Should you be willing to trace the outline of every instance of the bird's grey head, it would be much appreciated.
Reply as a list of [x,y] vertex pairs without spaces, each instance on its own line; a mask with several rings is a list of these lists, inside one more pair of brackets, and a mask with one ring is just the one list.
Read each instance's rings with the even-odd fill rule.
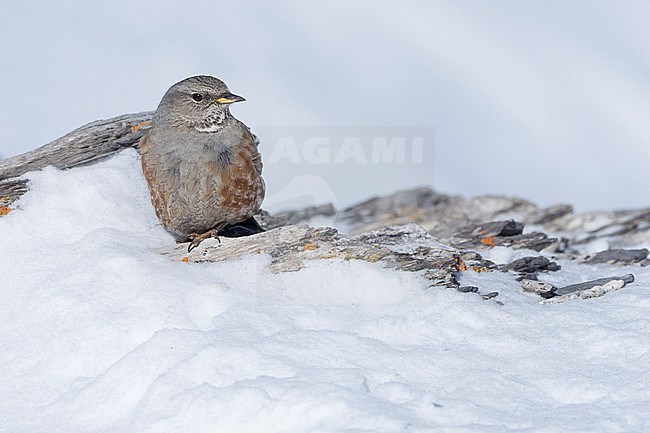
[[201,75],[188,78],[173,85],[164,95],[154,115],[153,124],[166,124],[174,127],[187,126],[202,132],[215,132],[221,129],[223,125],[230,117],[229,104],[246,100],[242,97],[232,94],[224,82],[214,77]]

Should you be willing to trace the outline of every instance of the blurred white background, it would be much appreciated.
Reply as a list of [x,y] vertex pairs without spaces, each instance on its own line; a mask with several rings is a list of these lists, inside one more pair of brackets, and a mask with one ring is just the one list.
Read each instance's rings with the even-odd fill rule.
[[[19,2],[4,2],[0,16],[0,77],[2,85],[0,104],[0,155],[6,157],[32,150],[92,120],[154,109],[170,84],[191,75],[208,74],[222,78],[234,92],[247,98],[247,102],[233,106],[233,113],[260,135],[265,158],[274,150],[262,133],[270,127],[328,127],[385,126],[434,128],[436,137],[427,139],[424,162],[399,171],[388,165],[356,164],[354,176],[333,163],[320,168],[316,184],[305,179],[314,167],[307,164],[270,163],[265,166],[270,205],[292,202],[286,195],[313,195],[314,202],[329,197],[314,190],[330,188],[339,206],[414,185],[430,184],[440,191],[471,196],[486,193],[517,195],[543,205],[566,202],[581,210],[649,206],[650,202],[650,2],[645,0],[433,1],[276,1],[272,2],[160,1],[115,0],[102,2],[24,0]],[[298,180],[287,194],[287,172]]]

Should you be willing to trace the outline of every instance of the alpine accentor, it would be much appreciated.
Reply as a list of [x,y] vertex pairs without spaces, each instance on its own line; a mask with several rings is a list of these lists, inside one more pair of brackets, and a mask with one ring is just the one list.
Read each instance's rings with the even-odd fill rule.
[[262,231],[252,217],[260,209],[265,193],[265,185],[261,175],[262,163],[256,138],[244,124],[232,116],[228,104],[244,101],[242,97],[232,94],[221,80],[210,76],[193,76],[173,85],[164,95],[153,117],[151,128],[140,142],[143,172],[147,181],[157,216],[165,227],[180,241],[191,240],[188,251],[199,245],[204,239],[217,236],[220,230],[226,230],[241,223],[243,229],[252,232]]

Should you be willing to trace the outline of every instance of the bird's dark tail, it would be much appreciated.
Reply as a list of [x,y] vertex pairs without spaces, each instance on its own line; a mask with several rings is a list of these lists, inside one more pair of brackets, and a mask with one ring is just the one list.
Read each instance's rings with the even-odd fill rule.
[[218,236],[229,237],[241,237],[248,236],[266,231],[257,223],[257,221],[252,217],[248,219],[234,224],[229,224],[224,227],[218,231]]

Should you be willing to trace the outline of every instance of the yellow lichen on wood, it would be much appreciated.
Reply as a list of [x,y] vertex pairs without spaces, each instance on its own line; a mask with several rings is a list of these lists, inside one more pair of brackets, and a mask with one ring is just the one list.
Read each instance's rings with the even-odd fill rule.
[[371,254],[365,258],[367,261],[373,263],[378,261],[382,259],[382,256],[378,254]]
[[132,126],[131,127],[131,131],[134,132],[138,131],[140,129],[151,126],[152,125],[152,121],[143,121],[136,125]]

